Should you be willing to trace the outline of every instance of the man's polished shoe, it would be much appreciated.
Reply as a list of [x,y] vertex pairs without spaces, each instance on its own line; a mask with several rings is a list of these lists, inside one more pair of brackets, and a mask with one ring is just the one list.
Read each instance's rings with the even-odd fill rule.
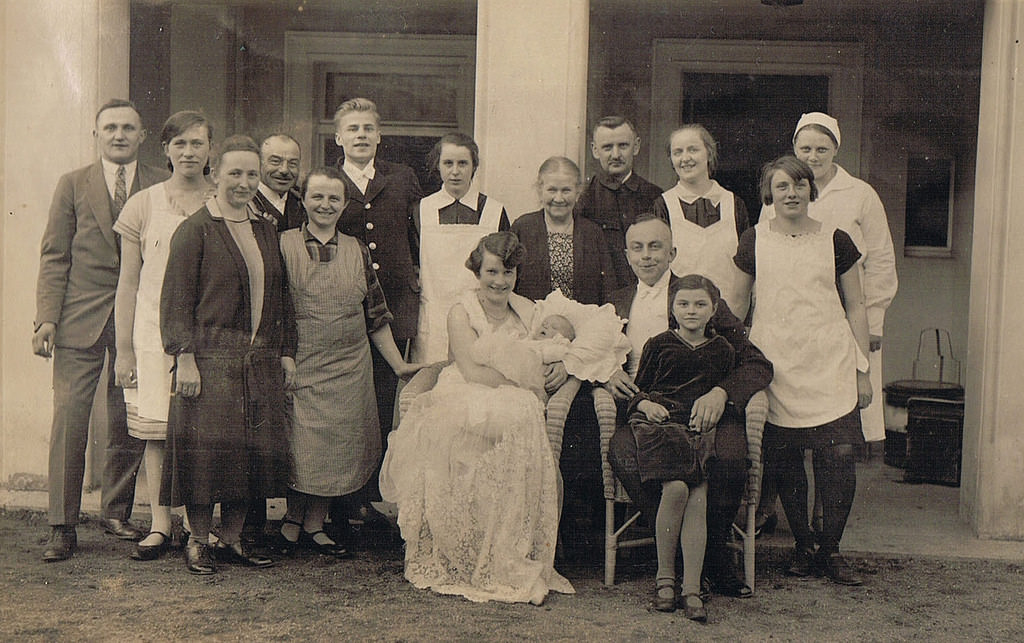
[[104,518],[99,521],[105,532],[114,536],[121,540],[136,541],[141,540],[144,535],[142,531],[129,523],[115,518]]
[[185,561],[188,571],[193,574],[200,575],[210,575],[216,573],[217,570],[211,553],[212,547],[207,544],[190,541],[185,548]]
[[860,586],[863,582],[860,577],[842,556],[837,553],[827,554],[819,552],[815,559],[817,570],[829,580],[834,583],[849,586]]
[[240,564],[246,566],[258,568],[264,568],[272,566],[275,564],[273,559],[252,552],[248,550],[239,542],[229,545],[221,540],[213,547],[215,556],[219,561],[231,564]]
[[71,557],[77,548],[77,535],[75,526],[58,525],[53,526],[42,557],[45,562],[53,562],[65,560]]

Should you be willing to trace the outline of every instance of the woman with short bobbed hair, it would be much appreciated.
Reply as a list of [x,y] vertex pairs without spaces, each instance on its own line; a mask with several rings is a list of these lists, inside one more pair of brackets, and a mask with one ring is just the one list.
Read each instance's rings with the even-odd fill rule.
[[558,526],[558,475],[545,428],[544,406],[535,392],[517,385],[499,371],[474,360],[474,343],[495,334],[521,339],[527,337],[534,312],[533,302],[513,292],[519,266],[527,251],[512,232],[494,232],[482,238],[464,264],[477,277],[477,287],[464,293],[448,314],[448,332],[453,363],[443,369],[434,388],[417,396],[397,429],[391,433],[380,477],[383,499],[397,503],[399,524],[405,543],[405,577],[416,586],[447,594],[458,594],[475,601],[542,602],[549,591],[572,592],[572,586],[553,569]]
[[[796,576],[822,575],[839,584],[859,585],[862,581],[838,552],[857,486],[853,447],[864,444],[859,411],[870,403],[872,395],[867,356],[869,345],[868,328],[857,262],[861,256],[847,232],[808,216],[809,205],[818,194],[812,169],[796,157],[786,156],[764,165],[759,186],[764,205],[774,205],[776,217],[763,219],[742,235],[734,262],[744,274],[744,288],[755,286],[757,295],[749,338],[774,365],[774,376],[767,389],[769,408],[763,443],[766,478],[774,481],[795,540],[795,553],[786,573]],[[809,526],[807,507],[808,483],[804,468],[804,451],[810,449],[813,455],[815,492],[823,501],[823,526],[817,541]]]
[[[163,505],[185,505],[192,532],[185,554],[186,568],[195,575],[216,573],[214,557],[223,562],[266,568],[274,561],[247,550],[239,540],[250,499],[283,496],[287,479],[289,458],[286,430],[284,390],[294,375],[296,343],[295,321],[274,225],[248,211],[247,206],[258,188],[260,175],[259,147],[247,136],[231,136],[224,141],[214,159],[215,194],[203,208],[179,226],[172,239],[161,297],[160,324],[164,350],[174,357],[174,382],[168,422],[168,441],[161,494]],[[214,504],[221,503],[221,527],[215,551],[209,541]]]

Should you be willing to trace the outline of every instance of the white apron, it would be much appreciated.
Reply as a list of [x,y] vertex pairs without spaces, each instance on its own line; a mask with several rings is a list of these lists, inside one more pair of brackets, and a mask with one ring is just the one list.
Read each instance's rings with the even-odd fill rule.
[[412,348],[412,361],[428,363],[448,360],[447,313],[462,293],[477,287],[476,277],[464,263],[483,235],[498,231],[503,206],[497,200],[487,197],[478,224],[439,224],[439,209],[452,203],[452,197],[442,189],[420,201],[420,270],[421,288],[418,332]]
[[757,299],[750,336],[751,340],[774,365],[774,377],[768,388],[769,405],[768,422],[788,428],[815,427],[837,419],[853,410],[857,403],[857,357],[859,350],[845,315],[835,283],[834,228],[823,225],[820,232],[795,236],[771,231],[769,221],[765,220],[756,225],[755,260],[755,287]]
[[735,195],[716,184],[722,194],[719,205],[720,221],[705,228],[686,220],[679,201],[680,195],[675,187],[665,192],[662,196],[668,210],[676,256],[671,265],[672,272],[680,277],[690,274],[702,274],[713,281],[733,313],[741,319],[745,319],[749,304],[749,298],[745,297],[738,286],[740,279],[739,270],[733,261],[738,245],[735,217]]

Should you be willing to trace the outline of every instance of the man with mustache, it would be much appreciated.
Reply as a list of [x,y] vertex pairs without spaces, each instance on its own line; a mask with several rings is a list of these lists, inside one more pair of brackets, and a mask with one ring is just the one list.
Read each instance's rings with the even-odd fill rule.
[[663,190],[633,172],[634,161],[640,149],[640,139],[633,124],[622,116],[606,116],[597,121],[593,129],[591,147],[592,156],[601,164],[601,169],[589,182],[576,204],[575,212],[600,225],[612,256],[616,287],[622,288],[636,283],[636,278],[626,261],[625,246],[625,233],[640,213],[651,211]]
[[261,153],[261,178],[257,194],[250,203],[250,211],[276,224],[279,233],[286,230],[300,227],[307,219],[301,199],[295,189],[300,167],[300,145],[290,136],[283,133],[274,133],[264,139],[260,147]]

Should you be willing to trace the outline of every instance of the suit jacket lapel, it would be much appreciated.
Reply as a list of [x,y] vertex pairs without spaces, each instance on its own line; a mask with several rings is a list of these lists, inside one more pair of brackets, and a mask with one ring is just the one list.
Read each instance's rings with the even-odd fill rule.
[[368,182],[363,202],[368,202],[373,200],[384,188],[386,184],[386,177],[388,173],[388,168],[383,162],[375,160],[375,174],[373,179]]
[[119,252],[116,236],[112,229],[113,219],[111,199],[105,181],[101,161],[97,161],[89,170],[87,181],[87,200],[102,234],[114,249]]
[[345,185],[346,195],[350,203],[354,202],[364,204],[369,200],[366,195],[363,194],[344,170],[339,166],[339,170]]

